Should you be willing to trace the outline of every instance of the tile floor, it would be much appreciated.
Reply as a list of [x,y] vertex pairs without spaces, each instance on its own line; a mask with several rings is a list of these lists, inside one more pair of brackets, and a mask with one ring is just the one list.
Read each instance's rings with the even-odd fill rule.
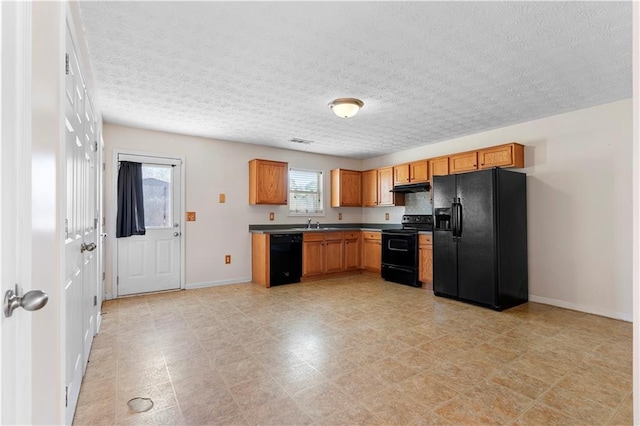
[[[76,425],[123,424],[270,424],[274,425],[409,424],[467,424],[562,425],[632,424],[632,324],[530,302],[501,313],[436,297],[428,291],[390,283],[363,274],[351,277],[263,289],[256,285],[242,284],[129,298],[106,302],[100,334],[95,338],[74,421]],[[126,402],[135,397],[151,397],[155,405],[146,413],[130,413]]]

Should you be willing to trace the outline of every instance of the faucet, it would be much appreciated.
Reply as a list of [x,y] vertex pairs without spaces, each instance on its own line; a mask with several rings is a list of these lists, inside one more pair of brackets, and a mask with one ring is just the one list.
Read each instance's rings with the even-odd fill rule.
[[309,218],[308,219],[307,229],[311,229],[311,220],[313,219]]
[[320,229],[320,224],[318,220],[316,223],[316,229]]

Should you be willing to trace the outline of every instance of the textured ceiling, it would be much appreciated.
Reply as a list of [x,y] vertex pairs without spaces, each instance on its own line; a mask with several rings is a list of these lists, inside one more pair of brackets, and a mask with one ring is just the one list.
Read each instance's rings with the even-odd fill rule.
[[[630,97],[632,89],[632,2],[192,2],[80,2],[93,73],[97,82],[97,102],[105,121],[137,127],[356,158],[367,158],[495,128]],[[355,97],[364,101],[364,108],[352,119],[338,119],[326,105],[338,97]],[[289,142],[292,137],[313,141],[310,145]]]

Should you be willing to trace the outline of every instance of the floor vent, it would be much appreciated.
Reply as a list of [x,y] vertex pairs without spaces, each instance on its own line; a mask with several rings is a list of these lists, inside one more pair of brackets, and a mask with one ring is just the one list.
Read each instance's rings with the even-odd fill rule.
[[128,401],[127,404],[129,408],[132,412],[139,413],[145,412],[150,410],[154,405],[153,401],[149,398],[136,397]]

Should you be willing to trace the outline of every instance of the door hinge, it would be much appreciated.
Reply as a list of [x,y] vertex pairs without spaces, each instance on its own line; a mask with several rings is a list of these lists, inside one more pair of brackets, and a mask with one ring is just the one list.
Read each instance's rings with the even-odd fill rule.
[[69,55],[67,52],[65,55],[65,71],[66,75],[69,75],[70,70],[70,66],[69,61],[70,60]]
[[94,143],[94,149],[97,153],[98,145],[97,141],[96,140]]
[[65,407],[68,407],[68,386],[65,386]]
[[65,239],[68,239],[69,235],[69,220],[67,219],[65,219]]
[[102,280],[104,281],[106,277],[106,274],[103,270],[102,275]]
[[102,170],[105,171],[106,169],[106,163],[102,163]]
[[94,229],[97,229],[98,227],[98,218],[96,218],[98,217],[94,218]]
[[93,306],[97,306],[97,296],[94,295],[93,300]]
[[120,276],[116,277],[116,284],[119,285],[119,277]]

